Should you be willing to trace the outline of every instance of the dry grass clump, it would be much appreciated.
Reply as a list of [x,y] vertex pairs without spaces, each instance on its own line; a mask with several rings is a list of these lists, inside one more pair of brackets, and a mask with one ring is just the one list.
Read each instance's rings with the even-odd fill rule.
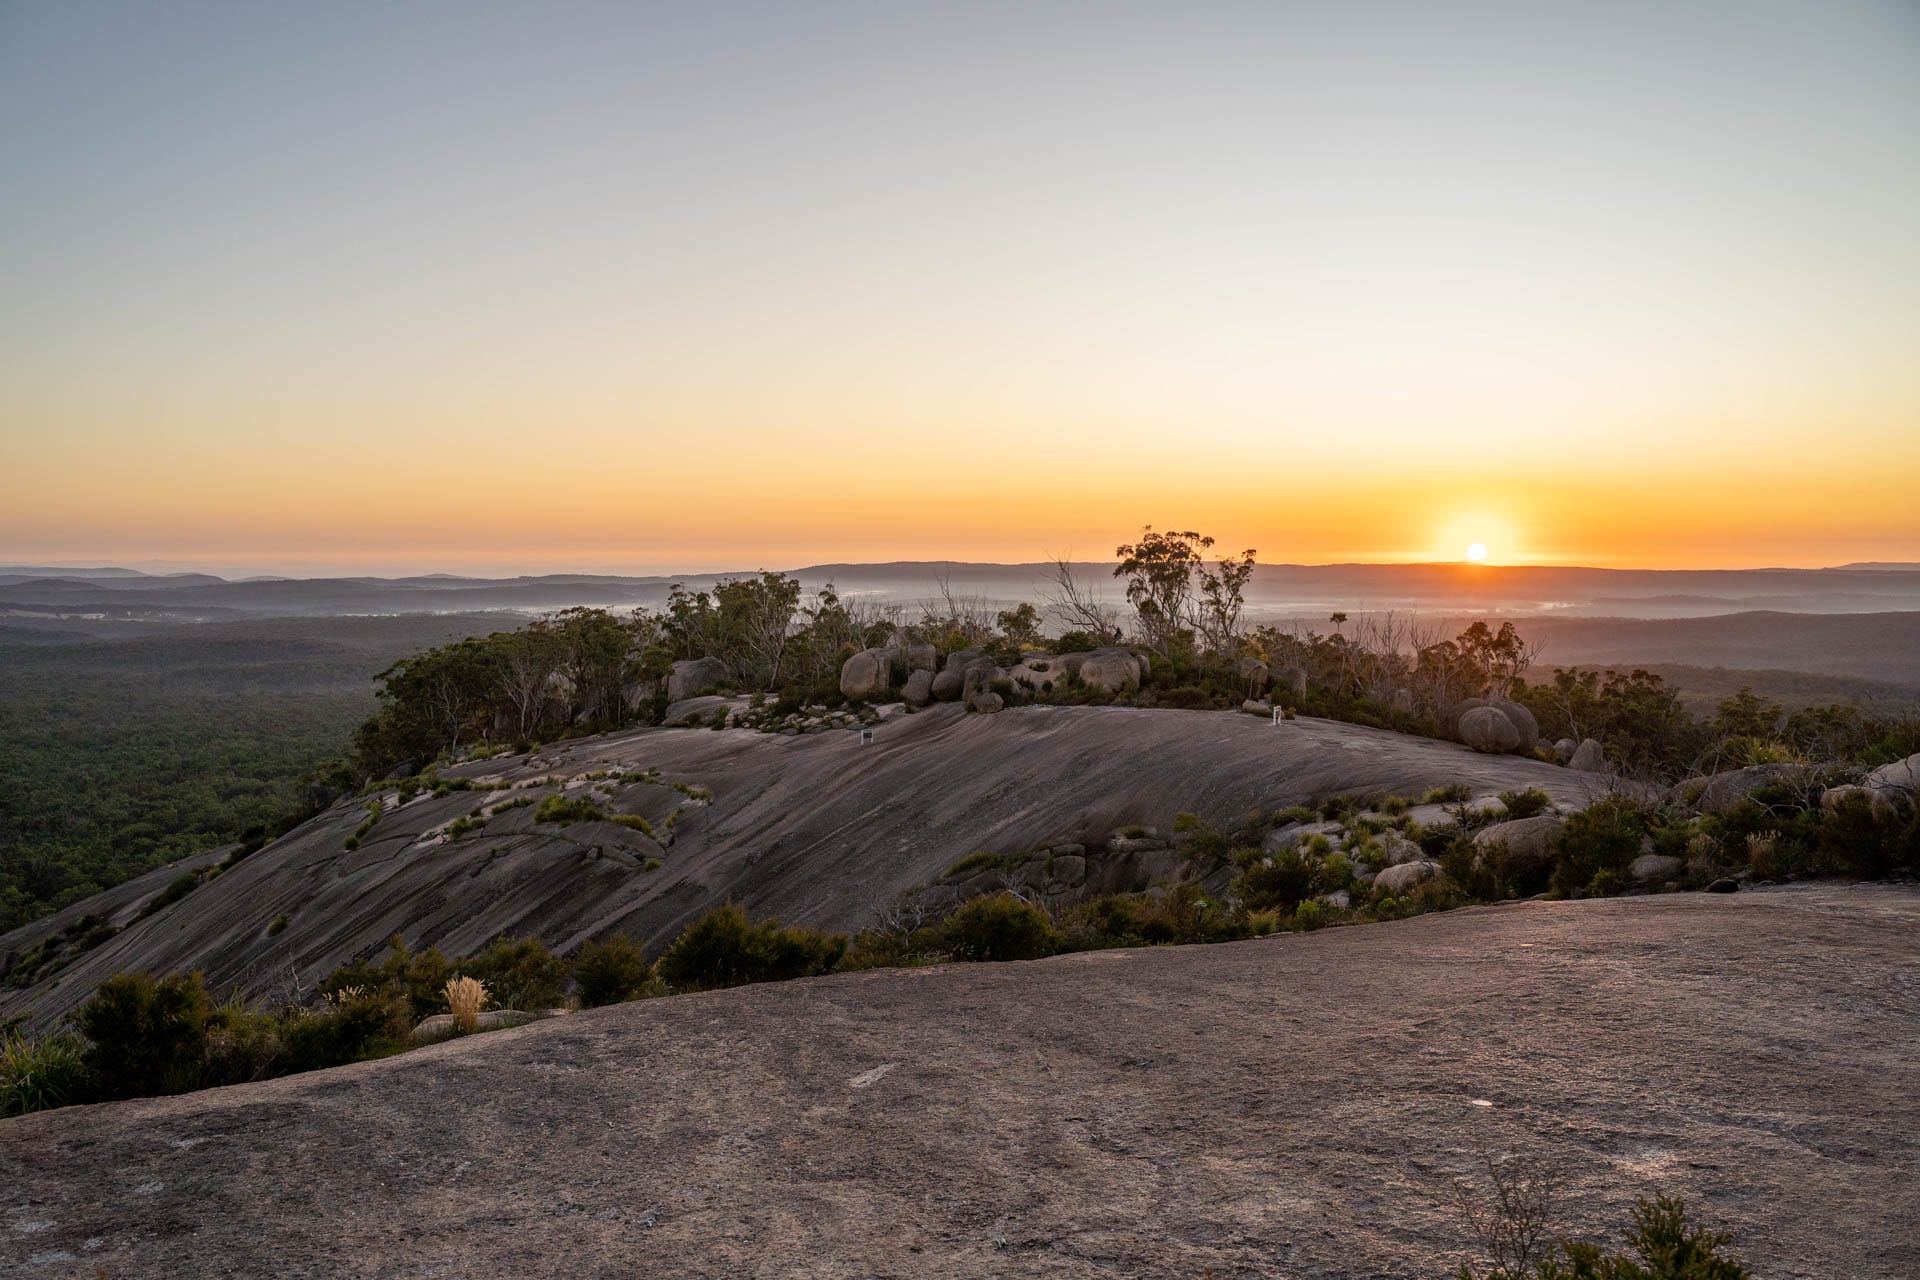
[[464,1034],[478,1030],[478,1015],[489,996],[485,983],[475,978],[459,976],[448,980],[445,989],[446,998],[457,1029]]

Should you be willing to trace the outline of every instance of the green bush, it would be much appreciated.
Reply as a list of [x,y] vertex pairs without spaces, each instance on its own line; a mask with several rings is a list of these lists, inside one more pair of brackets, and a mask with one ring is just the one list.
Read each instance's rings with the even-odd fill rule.
[[357,961],[334,970],[320,985],[321,995],[334,997],[347,988],[388,991],[408,1000],[410,1015],[415,1022],[445,1010],[444,988],[454,971],[450,962],[434,946],[416,954],[409,951],[400,935],[396,934],[389,941],[387,954],[381,962]]
[[753,924],[739,905],[728,903],[707,912],[686,929],[662,955],[658,967],[661,978],[676,990],[699,990],[803,977],[830,972],[846,952],[846,936],[799,927],[783,928],[775,918]]
[[573,960],[573,975],[582,1008],[591,1008],[633,1000],[647,994],[654,981],[653,966],[646,958],[642,947],[623,934],[618,934],[604,941],[589,941],[580,948]]
[[85,1045],[78,1037],[58,1032],[34,1040],[12,1032],[0,1040],[0,1118],[87,1101],[88,1079],[85,1063]]
[[1052,922],[1045,912],[1008,892],[971,899],[948,917],[943,926],[943,938],[956,959],[975,961],[1010,961],[1034,959],[1053,954],[1058,948],[1058,940]]
[[1499,795],[1507,819],[1521,819],[1541,814],[1552,806],[1552,797],[1541,788],[1531,787],[1521,791],[1503,791]]
[[1178,886],[1099,898],[1075,906],[1065,912],[1059,926],[1061,950],[1088,950],[1135,946],[1201,943],[1234,940],[1272,932],[1277,921],[1270,916],[1257,920],[1207,899],[1199,884],[1187,883]]
[[606,814],[588,797],[570,798],[560,794],[550,794],[542,799],[535,813],[535,822],[540,823],[565,824],[604,820]]
[[183,898],[200,886],[201,879],[198,873],[189,872],[182,874],[169,883],[167,887],[144,905],[138,913],[138,919],[146,919]]
[[1316,859],[1311,859],[1297,848],[1266,855],[1254,849],[1242,854],[1241,869],[1233,884],[1233,894],[1250,912],[1276,908],[1290,914],[1301,901],[1314,897],[1319,891],[1319,875],[1322,864]]
[[1871,879],[1881,879],[1898,867],[1920,862],[1920,816],[1876,815],[1866,794],[1854,793],[1846,796],[1818,821],[1818,846],[1824,862],[1848,875]]
[[475,956],[455,967],[459,972],[484,981],[496,1007],[526,1010],[540,1010],[561,1006],[565,1001],[571,976],[569,962],[553,954],[539,939],[503,937]]
[[[1562,834],[1560,853],[1551,878],[1552,889],[1566,896],[1605,892],[1611,881],[1623,875],[1639,852],[1641,840],[1648,832],[1643,811],[1629,802],[1608,798],[1571,815]],[[1610,877],[1602,878],[1602,873],[1611,873]]]
[[76,1016],[77,1027],[90,1043],[84,1055],[85,1067],[102,1097],[123,1098],[177,1092],[197,1086],[206,1055],[209,1002],[201,975],[195,972],[157,980],[144,973],[121,973],[104,980]]
[[1310,899],[1299,902],[1295,909],[1293,917],[1293,929],[1300,931],[1312,931],[1321,927],[1327,922],[1328,914],[1327,910],[1318,900]]
[[1185,856],[1192,859],[1203,859],[1217,863],[1226,861],[1231,854],[1232,842],[1228,836],[1191,812],[1180,812],[1174,818],[1173,831],[1183,837],[1181,847]]
[[407,1044],[414,1022],[407,999],[393,991],[366,991],[317,1012],[292,1015],[286,1022],[282,1033],[285,1050],[283,1070],[294,1072],[328,1068],[396,1051]]

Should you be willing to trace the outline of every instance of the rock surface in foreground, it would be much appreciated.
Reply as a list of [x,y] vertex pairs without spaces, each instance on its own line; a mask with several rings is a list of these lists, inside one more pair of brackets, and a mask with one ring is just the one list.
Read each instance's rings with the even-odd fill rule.
[[1561,1230],[1616,1241],[1634,1198],[1664,1190],[1739,1237],[1732,1251],[1764,1276],[1907,1280],[1920,1272],[1920,1136],[1912,1122],[1920,993],[1913,983],[1920,894],[1910,887],[1826,887],[1500,907],[1223,946],[1093,953],[1034,963],[878,971],[615,1007],[305,1077],[0,1123],[0,1275],[366,1277],[790,1276],[1288,1277],[1437,1280],[1466,1257],[1451,1184],[1474,1171],[1478,1150],[1539,1152],[1565,1177]]

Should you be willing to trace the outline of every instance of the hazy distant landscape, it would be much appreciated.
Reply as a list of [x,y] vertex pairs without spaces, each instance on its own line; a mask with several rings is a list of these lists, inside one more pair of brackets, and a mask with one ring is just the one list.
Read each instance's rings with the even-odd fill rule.
[[[1246,607],[1252,617],[1322,617],[1332,611],[1414,610],[1444,616],[1564,614],[1589,617],[1676,618],[1741,612],[1864,613],[1920,609],[1920,568],[1910,566],[1727,570],[1622,570],[1443,564],[1305,566],[1261,563],[1246,587]],[[127,570],[0,566],[0,618],[57,619],[92,614],[111,620],[207,620],[235,616],[548,610],[571,605],[658,606],[676,582],[696,591],[759,568],[730,573],[630,576],[561,573],[504,579],[439,576],[228,580],[204,574],[150,575]],[[928,598],[943,578],[953,590],[1003,607],[1040,596],[1052,563],[1002,565],[953,562],[902,562],[883,564],[829,564],[779,570],[797,578],[808,593],[832,582],[840,591],[909,605]],[[1113,595],[1111,562],[1073,562],[1072,568]]]

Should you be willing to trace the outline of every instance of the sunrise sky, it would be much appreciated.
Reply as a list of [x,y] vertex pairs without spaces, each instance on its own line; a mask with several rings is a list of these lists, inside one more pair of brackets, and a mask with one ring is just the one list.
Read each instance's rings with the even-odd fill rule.
[[1920,6],[1909,0],[1556,3],[854,4],[0,4],[0,561],[156,561],[284,571],[754,568],[837,560],[1099,557],[1143,523],[1201,528],[1277,561],[1456,559],[1479,541],[1494,562],[1725,566],[1920,559]]

